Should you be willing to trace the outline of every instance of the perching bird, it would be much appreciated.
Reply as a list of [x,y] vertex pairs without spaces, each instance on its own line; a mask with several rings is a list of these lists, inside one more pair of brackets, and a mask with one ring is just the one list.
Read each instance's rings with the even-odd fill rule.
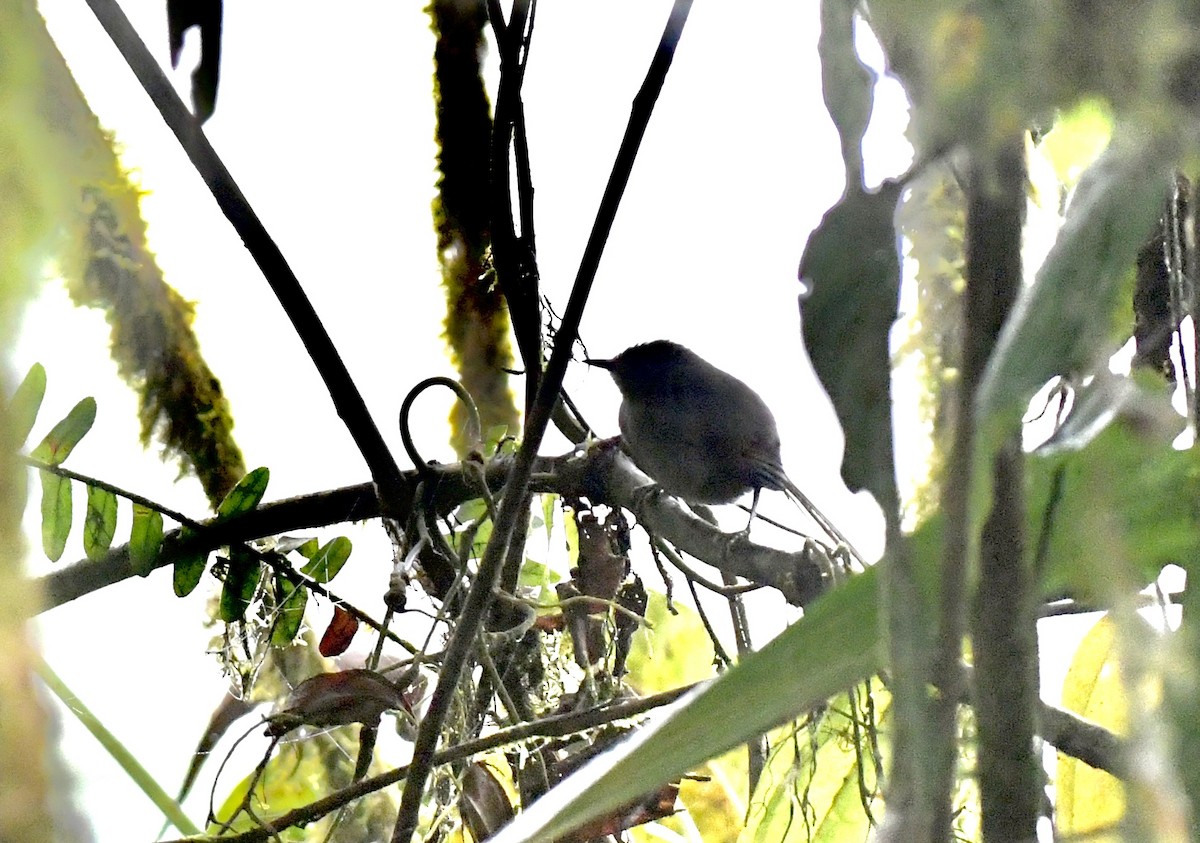
[[761,398],[742,381],[719,369],[681,345],[663,339],[631,347],[609,360],[588,359],[586,363],[609,370],[623,397],[619,413],[619,425],[626,448],[634,463],[669,493],[695,504],[728,504],[749,491],[754,491],[753,512],[762,488],[790,491],[794,488],[781,466],[780,441],[773,415]]

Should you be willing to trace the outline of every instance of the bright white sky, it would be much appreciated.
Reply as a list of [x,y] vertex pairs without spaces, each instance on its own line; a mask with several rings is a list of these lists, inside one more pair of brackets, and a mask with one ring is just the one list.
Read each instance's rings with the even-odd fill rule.
[[[778,416],[787,471],[865,550],[877,548],[874,504],[850,497],[836,480],[842,445],[830,408],[804,360],[798,329],[796,268],[805,238],[843,189],[837,139],[821,101],[815,4],[762,0],[754,3],[696,3],[642,149],[598,275],[582,331],[591,353],[607,357],[636,342],[662,337],[679,340],[757,388]],[[206,132],[303,282],[395,453],[402,454],[394,418],[409,386],[431,374],[452,374],[440,340],[442,301],[430,213],[434,182],[431,34],[420,4],[365,0],[340,6],[263,0],[226,5],[220,95]],[[40,0],[39,7],[103,126],[114,131],[143,190],[151,242],[169,283],[198,305],[196,325],[205,354],[232,404],[247,465],[272,468],[269,500],[364,481],[368,473],[323,391],[319,378],[262,277],[136,82],[81,0]],[[671,4],[665,0],[612,0],[606,4],[541,3],[524,92],[537,201],[538,257],[546,292],[562,309],[627,117]],[[172,599],[167,570],[47,613],[40,626],[48,662],[169,790],[180,780],[200,730],[224,689],[201,624],[208,581],[187,601]],[[207,511],[199,486],[139,447],[134,397],[117,379],[101,314],[74,309],[53,281],[30,310],[13,362],[21,372],[40,360],[48,370],[49,388],[37,435],[86,394],[99,399],[97,426],[71,458],[73,469],[102,477],[200,517]],[[73,719],[63,722],[71,760],[85,782],[80,801],[100,840],[151,840],[162,820]],[[357,550],[336,589],[364,607],[377,607],[388,569],[388,546],[371,525],[350,533]],[[892,88],[867,146],[874,180],[904,170],[903,104]],[[578,365],[566,383],[592,423],[615,434],[618,395],[606,375]],[[416,435],[429,455],[451,460],[443,421],[450,402],[434,392],[419,402]],[[165,67],[167,38],[163,3],[125,3],[136,27]],[[795,522],[797,516],[782,496],[766,495],[764,512]],[[182,92],[197,52],[192,43],[175,78]],[[30,518],[31,568],[46,570]],[[82,556],[76,535],[63,563]],[[546,452],[564,451],[566,443],[551,438]],[[204,809],[193,799],[187,804],[198,822]],[[780,621],[781,600],[767,602]]]

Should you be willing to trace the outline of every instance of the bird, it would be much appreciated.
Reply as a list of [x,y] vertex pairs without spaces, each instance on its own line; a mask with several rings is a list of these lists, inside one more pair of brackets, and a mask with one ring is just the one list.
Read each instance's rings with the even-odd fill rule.
[[657,340],[632,346],[611,359],[586,359],[587,364],[608,370],[622,395],[618,419],[624,446],[634,463],[665,491],[692,504],[727,504],[752,491],[751,523],[763,488],[788,492],[795,488],[782,467],[780,438],[773,414],[759,395],[741,380],[709,363],[688,348],[668,340]]

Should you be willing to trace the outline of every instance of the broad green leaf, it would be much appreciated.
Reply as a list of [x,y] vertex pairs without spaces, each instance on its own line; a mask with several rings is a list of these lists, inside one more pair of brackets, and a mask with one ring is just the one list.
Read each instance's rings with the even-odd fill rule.
[[693,692],[655,716],[632,735],[549,791],[492,839],[491,843],[556,840],[584,822],[612,811],[669,780],[685,774],[709,758],[742,743],[824,702],[849,686],[875,673],[882,661],[878,651],[877,570],[872,568],[821,598],[807,609],[806,615],[757,652],[751,654],[713,682]]
[[526,558],[523,563],[518,578],[518,585],[525,587],[545,587],[561,581],[562,577],[555,571],[547,566],[533,559]]
[[272,644],[276,646],[286,646],[296,638],[302,624],[309,590],[295,585],[280,574],[275,574],[276,593],[278,604],[275,621],[271,633]]
[[665,595],[651,590],[645,616],[648,625],[638,629],[634,634],[627,663],[629,683],[641,693],[649,695],[713,677],[714,650],[712,642],[698,613],[689,606],[676,604],[676,615],[668,609]]
[[46,436],[31,454],[31,458],[53,466],[61,464],[92,426],[95,420],[97,406],[94,398],[88,397],[81,400]]
[[254,595],[262,574],[262,566],[249,550],[240,546],[232,546],[230,550],[230,556],[220,600],[219,615],[220,619],[228,623],[239,621],[243,618]]
[[35,363],[31,368],[13,395],[8,407],[8,422],[11,427],[10,433],[13,443],[19,447],[23,445],[33,427],[44,396],[46,385],[46,371],[40,363]]
[[269,469],[265,467],[260,467],[248,473],[225,497],[217,508],[216,519],[223,520],[239,514],[254,510],[262,500],[269,482]]
[[70,531],[72,519],[72,489],[70,480],[45,470],[39,470],[42,488],[41,514],[42,520],[42,540],[44,553],[52,561],[57,561],[61,558]]
[[[197,550],[191,550],[176,557],[173,568],[173,590],[178,597],[184,597],[191,593],[197,586],[205,571],[208,555],[207,551]],[[185,527],[181,527],[177,543],[185,542],[194,535]]]
[[1127,133],[1115,135],[1107,151],[1084,173],[1056,241],[1031,286],[1022,292],[1000,335],[975,399],[981,418],[1018,416],[1038,389],[1055,376],[1085,373],[1099,367],[1127,336],[1113,337],[1114,309],[1128,306],[1128,296],[1122,293],[1133,272],[1137,252],[1161,214],[1168,189],[1174,148],[1160,139]]
[[155,569],[163,537],[163,517],[159,512],[134,502],[133,509],[133,521],[129,546],[130,561],[133,569],[140,576],[147,576]]
[[89,559],[96,560],[103,558],[107,553],[114,537],[117,523],[117,499],[113,493],[105,489],[89,485],[87,489],[87,511],[85,516],[83,540],[85,554]]
[[[1154,580],[1168,563],[1186,564],[1200,555],[1200,467],[1196,451],[1175,451],[1156,438],[1146,437],[1123,421],[1109,426],[1082,449],[1048,456],[1030,455],[1026,462],[1026,534],[1038,568],[1042,597],[1048,599],[1070,595],[1085,602],[1107,601],[1115,591],[1135,591]],[[943,518],[935,513],[911,537],[910,546],[921,567],[932,565],[941,552]]]
[[1044,596],[1057,597],[1066,591],[1083,600],[1107,601],[1117,592],[1135,591],[1156,579],[1164,566],[1172,562],[1186,564],[1200,556],[1200,467],[1196,450],[1177,451],[1124,422],[1111,425],[1080,451],[1045,458],[1031,457],[1027,462],[1029,491],[1027,497],[1030,546],[1043,548],[1041,578]]
[[1053,168],[1059,182],[1070,187],[1076,184],[1087,166],[1098,158],[1111,138],[1113,126],[1113,118],[1110,107],[1103,99],[1087,98],[1057,116],[1051,129],[1038,144],[1038,148]]
[[[837,841],[867,838],[870,824],[861,802],[858,781],[859,756],[853,742],[853,728],[847,716],[850,704],[848,694],[844,693],[834,699],[815,725],[815,734],[807,728],[796,734],[783,730],[773,733],[771,754],[748,812],[748,821],[739,838],[740,843],[807,843],[811,840]],[[882,723],[890,704],[890,698],[877,680],[873,680],[877,722]],[[867,772],[864,777],[868,788],[876,785],[873,772]],[[806,823],[799,815],[801,799],[810,819]]]
[[348,559],[352,550],[352,545],[349,539],[345,537],[336,537],[320,548],[302,568],[302,572],[322,583],[327,583],[334,578]]
[[869,490],[884,507],[894,498],[894,468],[892,454],[889,334],[897,315],[900,279],[899,251],[893,216],[901,188],[898,182],[888,181],[874,194],[851,189],[828,211],[806,245],[799,267],[803,340],[814,369],[831,400],[846,438],[841,474],[850,491]]
[[[1127,731],[1128,705],[1118,668],[1117,629],[1111,618],[1106,615],[1088,632],[1072,659],[1063,687],[1063,706],[1100,725],[1120,733]],[[1120,781],[1107,772],[1093,768],[1083,762],[1059,753],[1055,785],[1057,797],[1055,814],[1058,834],[1081,835],[1118,823],[1124,815],[1125,789]]]

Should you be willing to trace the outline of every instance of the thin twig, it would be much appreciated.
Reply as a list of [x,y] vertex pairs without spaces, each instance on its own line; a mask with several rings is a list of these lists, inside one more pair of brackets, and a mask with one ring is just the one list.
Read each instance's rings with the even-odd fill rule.
[[414,746],[410,777],[406,781],[392,843],[409,843],[416,835],[420,805],[435,756],[439,736],[462,672],[488,610],[517,521],[536,455],[556,403],[596,272],[641,142],[691,6],[691,0],[677,0],[642,87],[634,101],[631,117],[598,211],[546,370],[528,419],[524,440],[517,454],[506,487],[500,511],[455,632],[449,644],[429,708],[419,728]]
[[[535,738],[561,738],[643,714],[654,709],[674,702],[697,686],[692,685],[675,689],[637,700],[598,706],[583,712],[555,715],[498,731],[485,737],[463,743],[436,753],[433,760],[436,766],[466,759],[485,752]],[[271,824],[277,829],[305,826],[351,802],[403,780],[410,774],[411,764],[362,781],[273,819]],[[260,843],[270,838],[265,829],[255,828],[241,833],[217,838],[205,836],[180,839],[169,843]]]
[[[322,596],[412,653],[412,646],[400,638],[371,616],[329,590],[325,585],[295,569],[280,555],[261,551],[250,545],[240,542],[232,542],[243,547],[257,560],[296,585]],[[24,461],[32,467],[99,488],[172,518],[194,533],[199,533],[210,529],[207,525],[145,497],[109,483],[59,466],[55,466],[27,457]]]
[[386,511],[402,505],[411,491],[376,426],[363,399],[294,272],[204,134],[199,123],[187,109],[115,0],[87,0],[88,4],[174,134],[266,278],[320,374],[336,408],[368,466]]

